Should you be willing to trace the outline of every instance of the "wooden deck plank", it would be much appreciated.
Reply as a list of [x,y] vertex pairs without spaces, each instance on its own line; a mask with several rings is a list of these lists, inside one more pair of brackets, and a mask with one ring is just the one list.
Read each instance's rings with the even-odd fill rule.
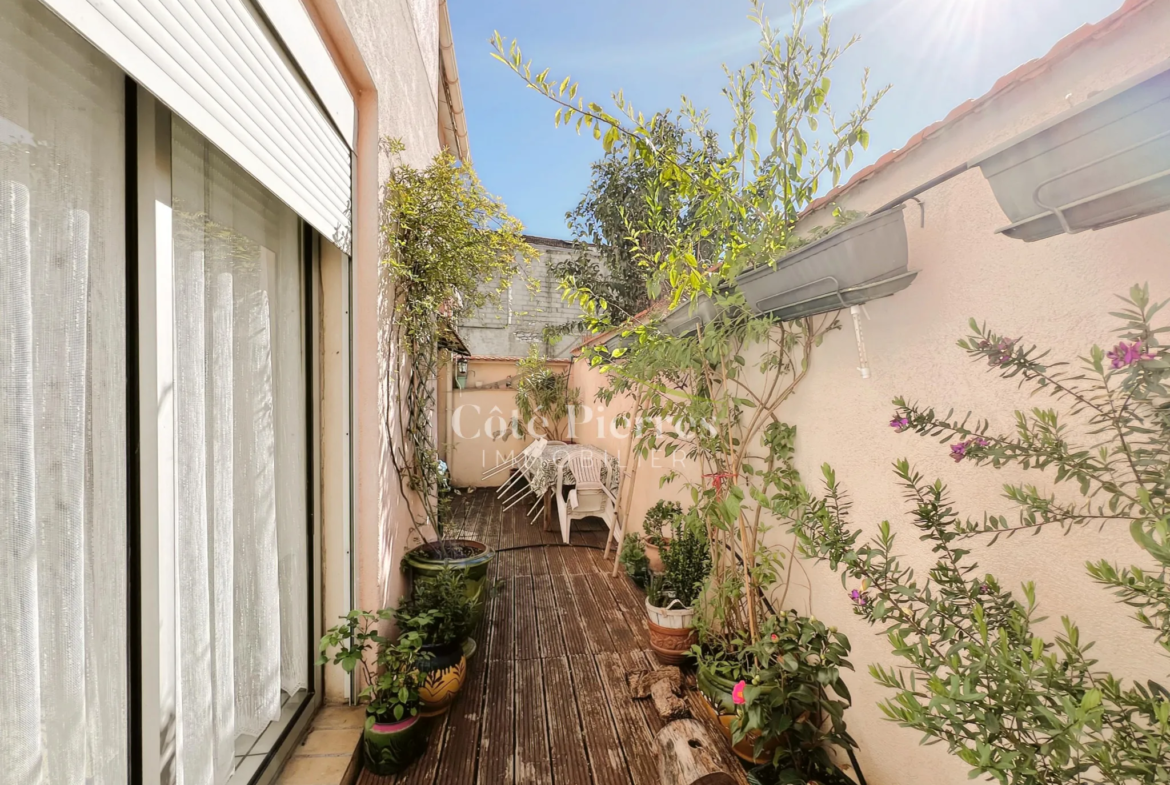
[[566,655],[565,639],[560,612],[557,607],[557,599],[553,585],[553,579],[551,575],[534,576],[533,583],[537,633],[539,640],[539,656],[543,658],[562,657]]
[[584,625],[584,621],[577,611],[573,597],[573,589],[569,575],[556,575],[551,577],[554,591],[555,605],[560,617],[566,651],[570,655],[577,655],[589,653],[590,647]]
[[514,723],[514,663],[510,660],[499,660],[491,662],[484,712],[491,718],[483,724],[476,780],[480,785],[511,785],[513,781],[513,764],[515,744]]
[[526,659],[516,663],[516,683],[515,712],[516,740],[514,768],[516,785],[552,785],[553,781],[547,725],[547,713],[541,663],[540,659]]
[[611,714],[608,707],[608,699],[600,681],[595,660],[591,654],[569,657],[570,673],[576,693],[589,765],[595,785],[628,785],[631,781],[629,770],[623,755]]
[[597,605],[590,587],[590,576],[583,574],[569,575],[569,580],[573,598],[578,615],[582,620],[589,649],[592,653],[611,652],[617,650],[606,621]]
[[626,669],[618,653],[601,653],[597,657],[601,683],[606,692],[624,754],[634,785],[660,785],[655,757],[656,741],[642,712],[629,694],[625,678]]
[[574,691],[569,669],[569,660],[565,657],[555,657],[542,661],[548,715],[549,736],[552,753],[552,766],[554,783],[571,785],[589,785],[591,778],[585,747],[586,740],[582,728],[577,696]]
[[585,576],[594,601],[594,606],[611,638],[616,651],[629,651],[638,648],[640,640],[616,602],[609,585],[612,579],[598,572]]
[[490,660],[512,660],[514,647],[514,622],[513,615],[514,593],[512,589],[512,579],[505,578],[492,606],[491,637],[491,646],[488,655]]
[[435,785],[467,785],[474,782],[480,735],[483,726],[485,693],[491,671],[489,661],[482,651],[469,663],[469,673],[461,693],[449,711],[446,745],[435,776]]
[[513,659],[517,661],[538,658],[540,654],[537,627],[533,581],[532,577],[520,577],[513,579],[511,584],[514,597],[513,608],[515,637]]
[[434,782],[439,762],[445,743],[449,712],[440,716],[422,720],[430,723],[431,727],[426,751],[420,759],[416,761],[404,772],[399,775],[397,782],[401,785],[430,785]]

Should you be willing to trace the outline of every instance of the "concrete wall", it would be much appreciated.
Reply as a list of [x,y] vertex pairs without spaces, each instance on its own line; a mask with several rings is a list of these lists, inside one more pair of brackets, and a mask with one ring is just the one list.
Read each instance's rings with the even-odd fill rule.
[[[1008,222],[977,169],[923,194],[926,226],[920,227],[917,205],[910,203],[905,211],[912,269],[922,270],[916,282],[900,295],[868,304],[864,332],[873,378],[862,380],[857,371],[857,352],[847,313],[842,331],[832,333],[814,354],[809,375],[781,412],[782,419],[797,426],[797,464],[807,482],[819,488],[820,464],[831,463],[854,502],[852,522],[872,534],[881,520],[890,519],[906,560],[920,570],[931,563],[929,551],[911,528],[890,463],[905,456],[928,477],[944,479],[963,514],[1013,514],[1000,489],[1019,474],[952,462],[947,445],[890,430],[891,400],[896,394],[945,409],[972,410],[991,420],[993,430],[1011,430],[1013,409],[1046,405],[969,362],[953,342],[965,334],[967,317],[975,316],[999,331],[1054,350],[1055,356],[1074,362],[1092,344],[1109,345],[1116,322],[1105,314],[1132,284],[1148,282],[1155,297],[1170,299],[1170,212],[1097,231],[1026,244],[993,233]],[[1153,3],[1136,12],[1114,31],[1078,46],[1071,54],[933,137],[838,200],[847,209],[869,210],[1046,119],[1084,99],[1170,57],[1170,3]],[[1125,530],[1106,528],[1012,538],[988,548],[977,540],[970,543],[983,568],[998,575],[1006,587],[1035,580],[1048,633],[1054,632],[1063,613],[1076,619],[1103,667],[1128,677],[1165,678],[1166,665],[1149,634],[1105,591],[1093,584],[1084,571],[1085,560],[1104,557],[1126,564],[1148,564]],[[956,785],[967,782],[967,767],[939,746],[920,747],[918,734],[885,721],[875,704],[889,694],[875,686],[865,670],[868,663],[898,664],[884,639],[856,618],[838,577],[824,565],[805,564],[795,575],[789,602],[848,633],[857,672],[848,678],[855,704],[846,716],[870,785]],[[637,475],[633,521],[660,494],[653,472]],[[602,382],[578,363],[573,378],[583,388]],[[777,529],[772,543],[787,550],[790,539]],[[830,216],[810,215],[809,225],[829,223]]]
[[[564,324],[580,316],[582,312],[575,305],[562,301],[558,283],[550,272],[550,264],[576,256],[577,252],[567,242],[530,237],[528,241],[540,254],[531,265],[516,276],[507,292],[502,294],[498,303],[487,305],[459,324],[459,333],[474,356],[525,357],[533,345],[545,354],[544,327]],[[564,357],[580,336],[570,335],[562,338],[548,348],[547,357]]]

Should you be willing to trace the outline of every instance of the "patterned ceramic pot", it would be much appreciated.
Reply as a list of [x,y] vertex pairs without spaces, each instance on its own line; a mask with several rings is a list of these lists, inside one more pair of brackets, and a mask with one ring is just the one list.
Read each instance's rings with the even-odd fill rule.
[[466,659],[461,643],[445,646],[424,646],[422,650],[424,656],[420,657],[416,663],[421,675],[419,693],[422,704],[420,715],[427,717],[435,716],[446,711],[457,696],[463,685],[466,675]]
[[[733,698],[735,683],[712,672],[700,664],[697,675],[697,685],[706,699],[702,704],[709,710],[711,718],[718,722],[728,742],[732,741],[731,724],[736,714],[736,708]],[[754,746],[760,735],[754,730],[738,743],[732,745],[733,752],[744,761],[757,764],[769,763],[776,745],[772,744],[764,750],[762,756],[756,757],[754,753]],[[775,688],[765,686],[762,691],[767,692]]]
[[694,610],[681,605],[678,600],[672,600],[671,607],[661,608],[654,606],[647,599],[645,605],[649,619],[649,629],[651,646],[662,662],[674,665],[682,664],[688,659],[691,647],[697,642],[697,634],[693,628]]
[[404,770],[426,750],[429,726],[418,716],[408,718],[399,722],[378,722],[374,716],[367,716],[363,736],[363,755],[365,768],[373,774],[384,776],[396,774]]
[[496,554],[484,544],[473,540],[460,539],[426,543],[411,550],[404,555],[403,564],[410,569],[412,581],[432,577],[447,568],[463,573],[467,594],[475,604],[474,620],[476,624],[482,617],[486,595],[488,565]]

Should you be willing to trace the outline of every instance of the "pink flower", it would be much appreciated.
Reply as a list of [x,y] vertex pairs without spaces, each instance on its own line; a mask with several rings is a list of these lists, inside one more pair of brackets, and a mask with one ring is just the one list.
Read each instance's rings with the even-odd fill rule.
[[896,430],[896,432],[900,433],[908,429],[910,425],[909,421],[907,417],[896,414],[895,415],[888,425]]
[[771,636],[771,640],[774,642],[778,642],[779,638],[778,639],[778,634],[772,632]]
[[855,589],[850,592],[851,599],[859,606],[864,606],[867,602],[866,596],[860,591]]
[[1154,359],[1154,354],[1142,351],[1142,344],[1140,340],[1132,344],[1128,344],[1120,341],[1113,351],[1107,353],[1107,357],[1112,361],[1112,368],[1117,369],[1130,365],[1140,360],[1149,360]]
[[735,705],[742,705],[746,703],[744,692],[747,683],[743,680],[740,680],[734,687],[732,691],[732,700]]

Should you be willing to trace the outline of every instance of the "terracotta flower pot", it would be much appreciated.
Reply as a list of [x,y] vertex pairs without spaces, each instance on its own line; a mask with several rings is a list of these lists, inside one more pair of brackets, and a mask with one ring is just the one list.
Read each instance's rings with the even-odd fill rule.
[[646,541],[644,545],[644,550],[649,562],[649,567],[652,572],[657,573],[661,573],[665,571],[665,566],[661,556],[660,546],[654,545]]
[[429,727],[418,715],[396,722],[379,723],[374,716],[367,716],[363,734],[363,760],[365,768],[372,773],[381,776],[393,775],[402,772],[426,750]]
[[424,646],[422,650],[425,656],[419,658],[416,665],[422,676],[420,680],[419,693],[422,705],[420,714],[425,717],[436,716],[446,711],[457,696],[463,685],[466,675],[466,658],[461,643],[447,646]]
[[482,617],[484,605],[487,595],[487,576],[488,566],[496,553],[481,542],[459,539],[428,543],[419,546],[406,553],[403,558],[403,563],[410,571],[413,580],[424,579],[434,576],[448,568],[462,573],[465,581],[467,594],[475,604],[474,619],[476,624]]
[[647,610],[651,645],[660,660],[667,664],[683,664],[689,657],[691,648],[697,641],[697,632],[693,629],[694,609],[682,606],[676,599],[670,604],[677,607],[660,608],[652,605],[647,598],[645,605]]
[[[712,718],[718,722],[728,742],[732,743],[732,734],[731,725],[736,715],[736,707],[733,697],[735,682],[717,675],[701,665],[698,670],[697,685],[706,699],[703,704],[708,710]],[[733,752],[744,761],[757,764],[770,763],[775,744],[770,744],[763,751],[763,755],[757,758],[755,754],[755,744],[760,735],[758,731],[751,731],[737,744],[732,744]],[[764,692],[774,688],[764,687]]]

